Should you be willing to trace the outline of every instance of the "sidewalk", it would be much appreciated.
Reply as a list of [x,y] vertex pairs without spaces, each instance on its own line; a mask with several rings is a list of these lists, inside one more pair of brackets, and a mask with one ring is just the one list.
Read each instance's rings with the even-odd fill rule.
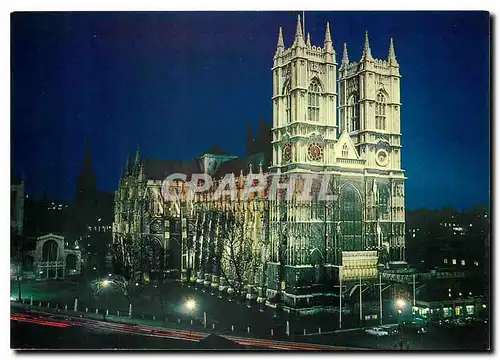
[[103,313],[87,312],[67,310],[51,307],[49,308],[41,306],[25,304],[12,301],[11,306],[43,312],[61,316],[65,315],[77,318],[89,319],[114,323],[148,326],[175,329],[182,330],[188,332],[190,329],[194,332],[200,332],[204,331],[208,333],[219,332],[216,327],[214,330],[211,324],[207,324],[207,327],[193,319],[193,324],[191,328],[190,322],[182,321],[174,321],[162,319],[146,319],[108,314],[105,320]]

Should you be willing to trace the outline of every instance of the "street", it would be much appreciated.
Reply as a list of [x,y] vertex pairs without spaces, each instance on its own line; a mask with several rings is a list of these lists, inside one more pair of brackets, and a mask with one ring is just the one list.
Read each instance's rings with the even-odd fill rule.
[[11,348],[26,350],[27,349],[70,349],[74,350],[83,349],[89,350],[94,349],[98,350],[113,349],[167,349],[172,350],[193,349],[193,345],[191,341],[154,337],[150,336],[146,337],[141,335],[102,329],[90,328],[79,326],[60,327],[54,324],[50,325],[11,320]]
[[[11,308],[11,347],[18,349],[158,349],[181,350],[208,349],[222,350],[226,347],[205,347],[203,341],[211,334],[207,333],[175,328],[169,328],[104,321],[36,310],[29,310],[24,306],[13,304]],[[224,338],[231,340],[245,350],[261,350],[326,351],[364,350],[362,349],[351,349],[339,346],[333,346],[251,338],[246,338],[235,336],[224,336]]]
[[[488,343],[488,330],[486,324],[478,324],[465,327],[447,328],[429,326],[425,334],[419,334],[414,330],[405,329],[403,336],[403,345],[405,350],[452,351],[464,350],[473,351],[483,351],[489,348]],[[367,334],[362,330],[352,330],[319,335],[305,336],[298,337],[299,341],[327,344],[332,345],[356,346],[373,349],[396,350],[400,349],[399,334],[379,337],[373,335]]]
[[[275,317],[275,309],[267,307],[261,309],[254,303],[233,300],[224,295],[220,296],[218,291],[172,282],[156,287],[152,285],[138,287],[138,291],[133,298],[133,316],[129,319],[126,299],[119,293],[110,294],[108,319],[117,322],[125,321],[142,326],[154,326],[185,331],[191,328],[195,332],[206,334],[213,332],[227,336],[258,339],[291,341],[336,346],[373,349],[398,349],[397,336],[376,337],[372,335],[365,334],[363,330],[338,331],[336,314],[321,314],[317,316],[293,316],[283,312]],[[78,308],[85,318],[102,321],[104,316],[105,308],[104,298],[100,296],[95,297],[84,291],[85,285],[67,281],[55,282],[30,282],[22,284],[24,303],[29,304],[28,296],[32,296],[35,307],[40,310],[54,311],[73,310],[74,299],[79,295]],[[487,328],[484,324],[457,328],[439,328],[429,327],[429,333],[419,334],[409,331],[404,332],[404,346],[410,350],[482,350],[487,349]],[[119,336],[111,332],[108,326],[106,334],[110,334],[109,346],[119,348],[122,343]],[[170,337],[165,348],[173,348],[185,346],[182,335],[178,339]],[[187,299],[193,299],[196,305],[190,314],[185,307]],[[51,329],[73,333],[75,328]],[[18,288],[12,283],[11,293],[14,297]],[[92,329],[99,333],[103,332],[102,323],[100,328]],[[133,346],[133,342],[122,342],[127,346]],[[206,314],[207,324],[203,325],[204,313]],[[150,348],[164,348],[158,347],[153,342]],[[82,346],[90,346],[83,342]],[[74,346],[80,346],[77,341]],[[56,349],[58,344],[52,344]]]

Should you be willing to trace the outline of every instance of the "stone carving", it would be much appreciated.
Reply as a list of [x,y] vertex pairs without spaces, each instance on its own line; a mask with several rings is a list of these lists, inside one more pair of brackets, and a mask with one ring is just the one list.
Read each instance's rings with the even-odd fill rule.
[[322,142],[324,140],[324,136],[320,133],[316,132],[314,132],[310,135],[310,139],[313,141],[318,141]]
[[388,142],[390,141],[390,135],[386,134],[377,134],[377,140],[384,140]]
[[386,150],[388,153],[390,150],[390,144],[386,141],[379,141],[376,146],[376,148],[377,150],[382,149]]

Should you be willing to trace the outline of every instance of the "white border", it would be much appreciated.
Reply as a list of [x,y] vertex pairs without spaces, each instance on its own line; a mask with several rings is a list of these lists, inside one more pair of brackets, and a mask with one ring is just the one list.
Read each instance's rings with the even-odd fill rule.
[[[422,0],[415,2],[377,0],[373,1],[360,0],[356,1],[319,1],[315,0],[301,1],[292,0],[286,1],[271,1],[257,0],[244,2],[215,0],[209,1],[150,1],[146,0],[136,1],[125,0],[117,1],[93,0],[77,2],[49,0],[39,1],[7,1],[0,3],[0,7],[5,11],[0,12],[1,20],[0,42],[4,51],[1,60],[2,64],[1,81],[4,91],[0,101],[3,116],[1,136],[3,141],[0,142],[2,149],[0,160],[0,165],[5,174],[10,167],[10,108],[10,55],[10,12],[15,11],[94,11],[125,10],[129,11],[160,10],[164,11],[185,10],[325,10],[331,11],[342,10],[488,10],[494,14],[498,13],[499,1],[471,0],[440,1]],[[5,234],[1,241],[2,253],[5,258],[2,268],[2,279],[9,279],[10,271],[8,253],[8,240],[10,236],[7,232],[10,212],[7,190],[10,184],[9,177],[5,175],[1,179],[2,183],[1,189],[5,189],[3,195],[1,220]],[[10,336],[4,336],[11,333],[6,314],[3,323],[5,327],[1,338],[3,350],[7,349],[8,354],[4,353],[2,358],[15,356],[14,352],[10,350]],[[6,293],[7,285],[3,284],[4,293],[0,298],[4,302],[1,307],[6,311],[10,308],[7,304],[9,297]],[[179,357],[202,355],[201,354],[171,354],[156,354],[160,356]],[[493,168],[500,169],[499,158],[495,156]],[[491,100],[496,104],[500,103],[497,92]],[[87,354],[99,358],[111,354]],[[277,356],[284,357],[290,355],[272,353],[273,357]],[[494,222],[498,224],[499,215],[495,214]],[[498,48],[499,42],[497,35],[494,43]],[[495,134],[498,140],[498,124],[495,130]],[[438,358],[438,354],[425,355]],[[134,356],[145,357],[145,355],[134,354]],[[473,51],[473,49],[464,49],[464,51]],[[249,355],[255,359],[258,355]],[[498,72],[493,80],[497,80]],[[387,356],[384,352],[379,356]],[[377,355],[371,352],[369,356]],[[463,354],[468,357],[473,354]],[[490,202],[494,203],[497,197]]]

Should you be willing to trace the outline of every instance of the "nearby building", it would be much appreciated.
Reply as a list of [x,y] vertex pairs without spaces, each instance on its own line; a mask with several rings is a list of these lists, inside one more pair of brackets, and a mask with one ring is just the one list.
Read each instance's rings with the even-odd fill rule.
[[[306,41],[299,18],[293,45],[286,49],[281,28],[273,64],[273,120],[270,159],[258,152],[245,158],[236,158],[212,149],[191,162],[154,161],[140,158],[138,151],[133,166],[129,160],[115,195],[115,220],[113,226],[115,261],[136,275],[161,276],[172,264],[168,249],[179,248],[181,255],[178,266],[182,271],[181,279],[243,294],[261,300],[282,301],[289,306],[302,308],[331,304],[333,292],[341,277],[347,282],[370,281],[378,275],[377,267],[393,261],[405,261],[405,229],[404,172],[401,168],[400,88],[400,72],[391,38],[387,60],[377,60],[372,55],[367,33],[360,61],[350,61],[345,43],[339,71],[328,24],[322,46],[312,46],[309,34]],[[245,195],[244,184],[252,184],[257,174],[297,179],[297,192],[288,200],[281,191],[270,197],[270,187]],[[163,180],[172,173],[194,174],[199,173],[209,174],[215,182],[210,189],[189,198],[189,182]],[[312,184],[312,199],[298,202],[298,194],[307,188],[307,175],[329,176],[328,189],[331,199],[325,200],[319,196],[321,189],[315,180]],[[234,174],[238,191],[235,198],[226,194],[217,199],[216,190],[224,181],[225,174]],[[164,197],[164,190],[178,194],[177,200],[167,201]]]
[[31,258],[34,271],[34,277],[38,280],[54,279],[63,278],[70,276],[79,275],[81,270],[81,251],[77,249],[68,247],[63,236],[56,235],[51,233],[37,238],[36,249],[27,253],[27,257]]
[[16,235],[22,236],[24,233],[24,202],[25,198],[24,187],[24,181],[17,176],[12,182],[10,187],[11,201],[11,224],[10,226],[11,230],[11,234]]

